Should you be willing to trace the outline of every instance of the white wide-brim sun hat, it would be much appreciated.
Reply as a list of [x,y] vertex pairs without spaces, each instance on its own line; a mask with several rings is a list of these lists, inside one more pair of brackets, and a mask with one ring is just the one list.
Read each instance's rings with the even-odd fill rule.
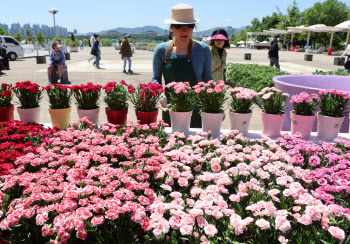
[[194,19],[194,14],[193,7],[189,5],[181,3],[171,8],[171,18],[164,21],[165,24],[194,24],[199,22],[202,21],[198,19]]

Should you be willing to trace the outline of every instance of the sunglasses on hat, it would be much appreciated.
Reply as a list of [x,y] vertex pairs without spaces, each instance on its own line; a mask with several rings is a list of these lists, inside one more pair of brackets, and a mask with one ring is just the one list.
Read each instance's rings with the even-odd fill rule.
[[192,29],[194,29],[195,25],[196,24],[174,24],[172,25],[176,28],[175,29],[185,28],[186,27]]

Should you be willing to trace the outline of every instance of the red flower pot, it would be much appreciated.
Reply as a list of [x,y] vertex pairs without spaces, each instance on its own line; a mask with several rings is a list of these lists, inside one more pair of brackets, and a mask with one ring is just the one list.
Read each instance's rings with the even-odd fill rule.
[[117,125],[122,125],[126,124],[127,120],[128,109],[122,110],[117,111],[109,110],[106,108],[105,110],[107,117],[109,123]]
[[10,107],[6,107],[0,108],[0,122],[10,121],[14,120],[14,107],[12,104]]
[[158,110],[150,112],[145,112],[135,111],[137,119],[138,120],[140,121],[140,124],[145,124],[156,123],[157,121]]

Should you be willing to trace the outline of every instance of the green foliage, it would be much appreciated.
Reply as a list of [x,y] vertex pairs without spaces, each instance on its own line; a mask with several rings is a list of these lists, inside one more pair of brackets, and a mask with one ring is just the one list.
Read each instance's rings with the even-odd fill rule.
[[13,37],[19,42],[21,42],[24,38],[25,37],[21,36],[21,33],[17,31]]
[[327,71],[317,70],[311,74],[316,75],[331,75],[346,76],[350,76],[350,72],[348,70],[340,71]]
[[7,32],[2,28],[0,26],[0,35],[3,36],[10,36],[8,32]]
[[69,46],[74,47],[78,46],[78,40],[77,42],[73,33],[71,33],[71,39],[68,43]]
[[87,39],[82,39],[83,43],[84,47],[85,46],[89,45],[89,40]]
[[344,92],[340,94],[337,92],[328,91],[330,92],[324,92],[321,94],[322,90],[319,95],[320,99],[320,114],[326,116],[332,117],[336,117],[340,118],[346,116],[348,113],[347,108],[348,110],[348,105],[347,105],[350,99],[349,100],[348,94]]
[[46,42],[44,41],[46,40],[44,35],[40,32],[38,32],[34,39],[36,41],[40,43]]
[[265,87],[270,87],[274,86],[272,79],[273,77],[283,75],[289,75],[288,72],[281,71],[277,68],[268,66],[253,64],[239,64],[229,63],[226,67],[226,74],[227,80],[232,82],[236,87],[242,87],[251,89],[257,91],[255,92],[259,92]]
[[105,47],[109,46],[108,47],[112,46],[112,41],[109,39],[102,39],[100,40],[102,44],[102,46],[107,46]]
[[71,104],[72,98],[72,92],[69,88],[68,86],[56,85],[52,85],[54,86],[48,86],[44,88],[46,90],[49,100],[49,108],[52,109],[62,109],[69,108]]

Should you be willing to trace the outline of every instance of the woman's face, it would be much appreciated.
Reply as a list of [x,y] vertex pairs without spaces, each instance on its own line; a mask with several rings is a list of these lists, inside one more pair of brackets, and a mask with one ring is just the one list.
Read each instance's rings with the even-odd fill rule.
[[176,29],[173,25],[172,28],[171,28],[174,34],[176,40],[183,42],[188,42],[190,39],[192,35],[193,31],[193,29],[186,27],[182,27],[184,28]]
[[214,43],[216,47],[222,49],[225,43],[225,41],[223,40],[214,40]]
[[60,49],[60,48],[57,44],[54,48],[54,49],[57,53]]
[[94,39],[99,40],[99,36]]

